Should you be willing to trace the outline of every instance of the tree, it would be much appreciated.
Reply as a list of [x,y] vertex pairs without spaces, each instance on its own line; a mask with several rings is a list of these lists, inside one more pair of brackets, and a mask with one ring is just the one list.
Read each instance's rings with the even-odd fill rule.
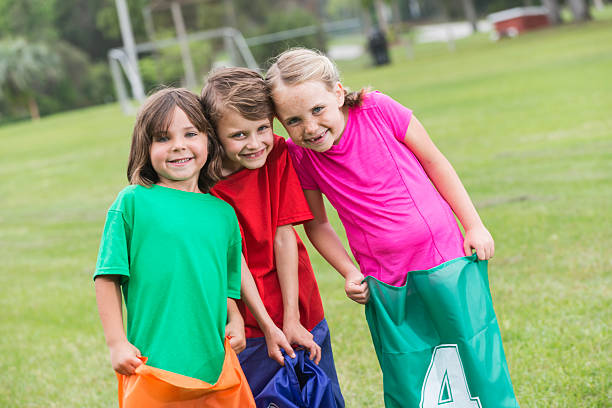
[[568,4],[572,13],[574,22],[575,21],[581,22],[591,20],[591,17],[588,4],[586,0],[568,0]]
[[462,4],[464,11],[464,13],[466,18],[470,23],[474,32],[478,32],[477,20],[477,16],[476,11],[473,0],[462,0]]
[[380,28],[384,33],[388,33],[389,29],[386,17],[384,0],[373,0],[377,21]]
[[59,75],[59,58],[48,47],[41,43],[30,43],[22,38],[12,40],[5,40],[0,43],[0,96],[10,99],[16,104],[26,104],[33,121],[40,118],[38,105],[36,101],[36,93],[45,80],[53,79]]
[[557,0],[542,0],[542,5],[548,9],[548,18],[550,23],[554,25],[560,24],[561,22],[560,12],[559,5]]
[[45,39],[51,41],[57,37],[57,31],[54,25],[56,0],[22,0],[18,1],[10,0],[0,0],[0,37],[13,36],[18,36],[35,40]]
[[[55,26],[61,39],[68,43],[73,45],[89,55],[91,60],[107,62],[107,53],[110,48],[121,46],[121,38],[115,35],[115,27],[108,28],[108,32],[104,32],[105,23],[107,28],[110,23],[103,19],[107,15],[114,18],[113,22],[117,20],[115,5],[115,2],[109,3],[103,0],[72,0],[68,1],[56,1],[55,12]],[[100,25],[98,26],[98,15],[102,15]]]

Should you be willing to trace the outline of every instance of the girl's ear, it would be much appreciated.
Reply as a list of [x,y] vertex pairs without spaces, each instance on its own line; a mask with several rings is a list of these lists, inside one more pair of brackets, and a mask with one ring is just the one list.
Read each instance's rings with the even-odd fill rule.
[[338,107],[340,107],[344,106],[345,94],[344,90],[340,82],[336,82],[334,86],[333,92],[334,92],[338,105]]

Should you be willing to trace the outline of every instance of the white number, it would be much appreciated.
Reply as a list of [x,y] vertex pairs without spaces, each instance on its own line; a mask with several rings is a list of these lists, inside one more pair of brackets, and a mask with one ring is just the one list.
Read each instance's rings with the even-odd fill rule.
[[482,408],[478,397],[471,397],[462,363],[459,354],[458,349],[456,345],[439,345],[434,350],[430,364],[423,384],[421,396],[420,408]]

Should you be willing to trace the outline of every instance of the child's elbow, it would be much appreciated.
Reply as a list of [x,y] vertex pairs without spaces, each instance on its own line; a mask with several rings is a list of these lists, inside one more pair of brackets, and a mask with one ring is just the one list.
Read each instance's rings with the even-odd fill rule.
[[286,226],[281,226],[277,228],[273,243],[275,251],[279,251],[291,244],[291,239],[294,233],[292,227],[285,225]]
[[315,218],[303,224],[304,225],[304,229],[307,234],[316,233],[314,232],[319,231],[327,228],[331,226],[328,220],[326,219],[317,219]]

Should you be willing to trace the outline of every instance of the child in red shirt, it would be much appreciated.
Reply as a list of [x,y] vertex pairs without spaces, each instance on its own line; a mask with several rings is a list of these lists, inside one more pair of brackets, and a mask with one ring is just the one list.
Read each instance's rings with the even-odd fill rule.
[[344,407],[333,359],[329,331],[324,315],[321,299],[307,251],[292,225],[313,219],[300,184],[291,162],[284,139],[274,134],[272,128],[274,112],[270,94],[262,77],[255,71],[243,68],[228,68],[211,73],[202,92],[201,98],[204,110],[216,131],[216,136],[223,148],[222,174],[223,178],[210,192],[232,205],[236,211],[243,236],[243,255],[250,273],[243,277],[243,297],[247,303],[255,296],[253,282],[266,310],[253,310],[252,301],[248,308],[240,301],[239,308],[244,319],[247,342],[246,349],[239,354],[239,359],[256,400],[260,390],[274,375],[280,367],[274,360],[282,364],[278,344],[290,355],[294,354],[291,347],[273,339],[274,329],[281,328],[288,343],[306,348],[310,357],[329,377],[337,407]]

